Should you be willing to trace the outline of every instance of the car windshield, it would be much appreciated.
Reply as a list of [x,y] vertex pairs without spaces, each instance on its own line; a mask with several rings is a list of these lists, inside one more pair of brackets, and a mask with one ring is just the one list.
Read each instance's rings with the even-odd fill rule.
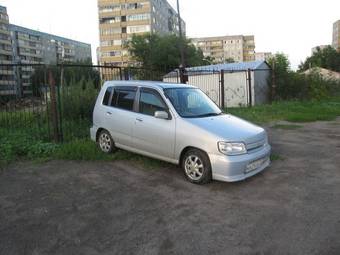
[[221,115],[223,113],[216,104],[205,94],[199,89],[195,88],[171,88],[164,90],[166,97],[169,99],[179,115],[185,118],[199,118],[213,116]]

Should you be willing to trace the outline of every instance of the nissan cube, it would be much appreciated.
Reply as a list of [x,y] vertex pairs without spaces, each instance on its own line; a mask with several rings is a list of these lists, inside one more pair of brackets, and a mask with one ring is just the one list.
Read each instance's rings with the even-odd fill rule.
[[93,125],[90,131],[92,140],[96,142],[101,150],[105,153],[111,153],[118,148],[161,160],[180,165],[186,177],[190,182],[200,184],[206,183],[212,180],[231,182],[243,180],[260,172],[270,165],[270,156],[271,148],[269,144],[266,131],[262,128],[232,115],[226,114],[204,93],[196,87],[190,85],[155,82],[127,81],[110,81],[105,83],[100,92],[94,108],[93,119]]

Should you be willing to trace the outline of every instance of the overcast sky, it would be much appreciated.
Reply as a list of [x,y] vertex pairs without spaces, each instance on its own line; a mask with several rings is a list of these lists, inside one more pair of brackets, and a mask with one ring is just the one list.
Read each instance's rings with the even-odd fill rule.
[[[267,0],[244,0],[240,1],[214,0],[180,0],[182,16],[187,25],[187,33],[188,37],[246,34],[255,35],[256,51],[285,52],[288,56],[294,68],[311,53],[311,48],[317,45],[331,44],[332,36],[332,24],[340,18],[340,0],[325,0],[321,1],[311,0],[287,0],[283,1]],[[97,0],[0,0],[0,5],[7,6],[11,23],[93,44],[92,45],[93,56],[95,60],[95,50],[99,43],[97,4]],[[168,0],[175,7],[176,0]]]

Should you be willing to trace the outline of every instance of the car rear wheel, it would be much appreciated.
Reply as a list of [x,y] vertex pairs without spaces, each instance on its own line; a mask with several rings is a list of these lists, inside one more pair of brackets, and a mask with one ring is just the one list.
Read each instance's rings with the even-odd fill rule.
[[184,171],[184,173],[187,179],[191,182],[197,184],[204,184],[210,182],[212,178],[210,161],[208,157],[204,152],[197,149],[189,149],[185,154],[182,161],[182,167]]
[[102,130],[99,135],[98,140],[98,145],[102,152],[106,153],[110,153],[114,151],[115,149],[114,142],[109,132],[105,130]]

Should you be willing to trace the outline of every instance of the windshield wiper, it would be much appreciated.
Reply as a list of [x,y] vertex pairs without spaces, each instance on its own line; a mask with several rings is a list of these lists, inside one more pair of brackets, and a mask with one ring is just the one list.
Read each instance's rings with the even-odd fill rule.
[[219,112],[221,113],[210,113],[199,115],[193,117],[197,118],[208,117],[214,116],[218,116],[223,114],[223,112]]

